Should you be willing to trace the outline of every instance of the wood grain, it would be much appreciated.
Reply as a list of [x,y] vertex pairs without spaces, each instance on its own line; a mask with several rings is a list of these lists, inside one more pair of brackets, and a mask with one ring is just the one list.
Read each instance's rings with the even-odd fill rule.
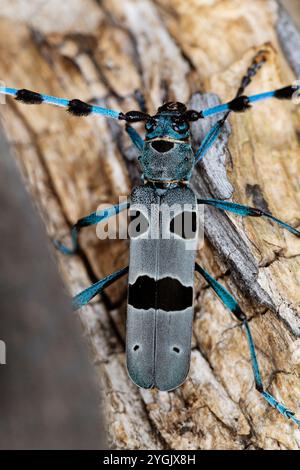
[[[212,95],[204,96],[196,92],[214,92],[223,101],[232,98],[255,52],[261,47],[268,48],[268,60],[247,91],[254,93],[286,85],[295,79],[292,67],[283,53],[277,33],[278,7],[274,0],[190,0],[188,9],[184,0],[114,0],[98,2],[74,0],[66,13],[59,2],[3,0],[1,7],[0,77],[7,85],[31,89],[59,96],[95,101],[123,111],[137,108],[135,90],[144,92],[151,112],[166,99],[197,103],[218,99]],[[85,334],[92,348],[92,358],[104,393],[107,429],[112,446],[121,449],[299,449],[300,443],[299,429],[268,407],[255,390],[244,333],[214,295],[200,279],[196,279],[197,289],[191,371],[185,384],[172,393],[136,389],[127,376],[124,358],[124,337],[126,314],[126,279],[107,290],[107,295],[95,301],[79,313]],[[50,106],[25,106],[8,99],[0,108],[2,122],[27,187],[40,211],[50,238],[68,238],[69,228],[78,218],[96,209],[99,204],[117,202],[119,194],[128,195],[138,175],[137,155],[118,123],[95,117],[79,119]],[[300,415],[300,340],[299,295],[300,241],[267,221],[244,219],[207,210],[205,247],[199,251],[199,261],[235,295],[249,316],[266,388]],[[300,180],[299,111],[293,103],[276,102],[261,103],[246,114],[231,117],[227,135],[219,145],[218,152],[211,150],[192,181],[199,193],[269,208],[275,215],[296,226],[299,222]],[[82,255],[71,258],[56,254],[63,278],[71,293],[76,293],[95,280],[125,265],[128,258],[128,241],[98,241],[92,228],[81,235]],[[195,143],[203,137],[203,126],[193,128]],[[49,3],[56,10],[55,18],[49,14]]]

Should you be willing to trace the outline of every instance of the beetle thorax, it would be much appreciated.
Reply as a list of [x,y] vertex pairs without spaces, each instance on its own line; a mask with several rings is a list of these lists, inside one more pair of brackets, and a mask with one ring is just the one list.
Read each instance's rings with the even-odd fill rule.
[[[154,140],[150,142],[148,141],[145,142],[142,154],[139,158],[140,163],[143,173],[145,179],[149,181],[166,182],[174,182],[189,181],[193,168],[194,156],[191,147],[189,143],[175,143],[171,141],[163,140]],[[167,147],[169,143],[171,147]]]

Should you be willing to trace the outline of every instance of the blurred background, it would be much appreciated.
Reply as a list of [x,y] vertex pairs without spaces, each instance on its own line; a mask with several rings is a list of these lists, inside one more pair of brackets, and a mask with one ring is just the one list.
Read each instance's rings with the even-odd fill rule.
[[71,310],[70,302],[58,273],[40,217],[27,194],[2,134],[0,144],[0,203],[1,209],[0,228],[1,239],[0,254],[0,289],[1,307],[0,339],[6,342],[6,365],[0,365],[0,404],[1,408],[0,431],[0,449],[51,448],[55,449],[72,448],[76,449],[99,448],[103,446],[103,424],[101,419],[99,390],[88,354],[87,345],[83,339],[78,320]]
[[[101,416],[99,389],[90,359],[87,345],[82,336],[77,319],[71,312],[69,299],[57,270],[42,223],[27,194],[2,133],[0,137],[0,205],[1,209],[0,228],[0,292],[1,304],[0,339],[5,341],[7,349],[6,365],[0,365],[0,404],[1,408],[0,429],[0,449],[74,448],[78,449],[99,448],[105,447],[105,428]],[[296,22],[300,23],[300,0],[286,0],[282,2],[289,10]]]
[[288,10],[290,14],[293,18],[295,22],[299,27],[300,23],[300,4],[299,0],[281,0],[281,4]]

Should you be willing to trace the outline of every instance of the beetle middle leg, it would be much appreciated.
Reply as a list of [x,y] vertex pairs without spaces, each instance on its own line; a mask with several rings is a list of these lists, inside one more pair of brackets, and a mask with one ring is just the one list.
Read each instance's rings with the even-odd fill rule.
[[71,230],[72,247],[70,248],[66,246],[59,241],[55,240],[54,244],[61,253],[71,255],[76,253],[78,249],[78,238],[79,232],[83,227],[87,227],[98,223],[102,221],[106,220],[112,216],[116,215],[129,207],[129,202],[125,202],[118,205],[112,206],[102,210],[94,212],[78,220],[73,226]]
[[99,294],[107,287],[113,283],[124,275],[128,273],[129,268],[127,267],[121,269],[113,273],[98,281],[75,296],[72,300],[72,305],[74,311],[84,306],[89,303],[92,298]]
[[221,210],[231,212],[241,216],[260,217],[265,217],[271,220],[290,232],[299,237],[300,237],[300,231],[288,224],[273,216],[272,214],[257,208],[252,207],[236,203],[221,200],[213,199],[197,199],[198,204],[204,204],[209,205]]
[[270,394],[265,390],[263,385],[256,354],[255,347],[248,321],[246,316],[233,296],[217,281],[197,263],[195,265],[195,269],[209,284],[223,303],[234,315],[242,324],[245,330],[250,353],[251,360],[256,389],[272,407],[276,408],[282,415],[291,420],[300,427],[300,421],[295,417],[293,412],[284,405],[279,402]]

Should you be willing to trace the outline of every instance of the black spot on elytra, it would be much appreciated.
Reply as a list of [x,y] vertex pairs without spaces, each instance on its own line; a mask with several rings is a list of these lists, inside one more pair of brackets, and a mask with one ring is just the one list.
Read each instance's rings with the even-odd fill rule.
[[197,229],[197,217],[196,212],[188,211],[184,211],[172,218],[170,222],[170,232],[175,234],[179,236],[184,239],[194,239]]
[[192,306],[193,298],[193,290],[192,286],[185,286],[175,278],[167,277],[157,280],[145,275],[138,277],[134,284],[129,284],[128,295],[128,304],[137,309],[143,309],[145,310],[152,309],[168,311],[180,311]]
[[149,227],[149,223],[147,219],[142,212],[136,210],[134,214],[132,212],[130,215],[130,228],[129,226],[130,232],[130,237],[135,237],[140,236],[145,233],[148,229]]

